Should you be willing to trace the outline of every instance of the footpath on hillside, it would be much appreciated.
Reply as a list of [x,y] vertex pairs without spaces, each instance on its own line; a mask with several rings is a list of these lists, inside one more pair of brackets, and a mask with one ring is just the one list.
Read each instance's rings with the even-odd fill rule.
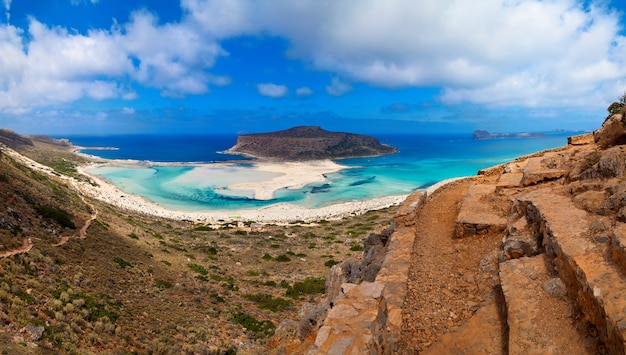
[[[465,348],[466,353],[500,353],[504,342],[503,333],[498,314],[494,286],[498,283],[497,272],[497,257],[496,253],[501,237],[495,233],[475,236],[471,238],[454,239],[455,223],[460,207],[469,187],[472,183],[469,179],[450,184],[438,191],[425,203],[416,220],[416,235],[408,282],[408,289],[403,312],[403,328],[399,348],[403,349],[403,353],[410,354],[426,351],[431,353],[453,351],[444,343],[431,347],[441,336],[467,323],[475,313],[484,318],[481,327],[466,327],[475,332],[475,336],[469,335],[469,339],[481,339],[480,344],[466,344],[458,345]],[[463,341],[457,336],[455,343]]]

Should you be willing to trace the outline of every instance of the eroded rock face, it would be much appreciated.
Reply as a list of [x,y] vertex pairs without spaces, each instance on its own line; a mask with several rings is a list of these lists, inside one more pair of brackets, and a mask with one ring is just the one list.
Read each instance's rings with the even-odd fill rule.
[[626,143],[626,131],[622,122],[623,114],[616,114],[611,117],[604,122],[600,129],[594,132],[594,139],[595,143],[599,145],[601,149],[605,149],[612,146],[619,145]]

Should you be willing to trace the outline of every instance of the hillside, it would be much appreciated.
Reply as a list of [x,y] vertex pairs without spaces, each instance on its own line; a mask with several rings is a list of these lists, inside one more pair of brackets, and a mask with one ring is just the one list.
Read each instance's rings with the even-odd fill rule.
[[380,144],[379,140],[373,137],[349,133],[327,131],[315,126],[300,126],[281,131],[243,135],[239,136],[235,145],[226,152],[233,154],[241,154],[252,157],[277,160],[294,161],[325,159],[336,159],[354,157],[376,156],[395,153],[396,149],[386,145]]
[[204,224],[160,219],[117,209],[81,194],[80,183],[89,183],[88,177],[77,175],[75,165],[86,159],[71,153],[66,143],[39,137],[17,136],[14,147],[22,153],[53,168],[47,170],[0,144],[0,199],[3,203],[0,212],[0,342],[4,353],[184,353],[195,354],[266,353],[264,345],[285,318],[298,319],[298,310],[310,303],[323,300],[325,278],[330,266],[361,253],[364,236],[389,224],[395,212],[393,208],[338,221],[321,221],[309,224],[268,225],[252,228],[250,221],[231,224],[225,223],[218,230]]

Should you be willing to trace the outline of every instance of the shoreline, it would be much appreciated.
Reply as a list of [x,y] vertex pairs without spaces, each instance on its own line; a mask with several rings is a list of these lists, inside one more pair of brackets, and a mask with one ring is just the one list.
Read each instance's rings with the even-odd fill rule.
[[325,175],[354,167],[342,165],[330,160],[319,160],[303,162],[284,162],[261,159],[249,160],[237,160],[209,163],[169,162],[161,162],[130,160],[112,160],[79,152],[85,147],[71,146],[71,150],[74,154],[87,158],[91,162],[75,167],[78,173],[87,177],[99,186],[78,182],[81,191],[96,199],[120,208],[157,217],[178,220],[187,220],[199,223],[221,223],[251,221],[265,223],[288,223],[298,221],[310,222],[325,219],[339,219],[401,204],[410,194],[393,195],[364,200],[348,201],[317,208],[308,208],[285,202],[273,204],[265,207],[234,210],[210,210],[188,211],[172,209],[150,201],[140,195],[127,193],[102,177],[87,171],[90,169],[102,166],[119,166],[143,168],[153,166],[189,166],[199,168],[216,168],[243,165],[252,166],[253,171],[276,173],[281,174],[266,181],[254,182],[245,182],[229,184],[226,191],[237,192],[254,190],[254,199],[265,200],[273,198],[275,192],[281,189],[298,189],[308,184],[326,181]]
[[362,214],[372,210],[382,209],[400,204],[407,198],[409,194],[387,196],[368,200],[350,201],[314,209],[307,208],[287,203],[279,203],[264,207],[251,209],[212,211],[208,210],[198,211],[184,211],[170,209],[149,201],[141,196],[126,193],[114,185],[99,177],[84,171],[91,166],[77,166],[77,172],[88,177],[99,186],[95,186],[87,183],[79,182],[81,191],[96,199],[120,208],[157,217],[178,220],[186,220],[202,223],[218,223],[251,221],[266,223],[288,223],[298,221],[310,222],[325,219],[337,219]]

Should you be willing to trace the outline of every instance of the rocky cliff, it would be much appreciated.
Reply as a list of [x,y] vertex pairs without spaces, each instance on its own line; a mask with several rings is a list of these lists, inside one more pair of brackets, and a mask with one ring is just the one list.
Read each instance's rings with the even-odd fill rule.
[[238,137],[236,145],[226,152],[233,154],[241,154],[257,158],[294,161],[326,159],[335,159],[353,157],[376,156],[395,153],[397,149],[380,143],[378,139],[368,136],[349,133],[327,131],[317,126],[301,126],[275,132],[243,135]]
[[[512,162],[481,171],[477,176],[448,183],[436,190],[414,193],[400,208],[392,234],[371,235],[366,241],[362,260],[333,267],[327,281],[327,304],[315,313],[315,327],[303,337],[302,350],[309,354],[340,353],[422,354],[477,353],[504,354],[626,354],[626,198],[626,147],[626,130],[620,114],[610,118],[594,134],[569,139],[576,144],[519,158]],[[372,246],[380,243],[385,251],[382,261]],[[376,267],[366,269],[370,262]]]

